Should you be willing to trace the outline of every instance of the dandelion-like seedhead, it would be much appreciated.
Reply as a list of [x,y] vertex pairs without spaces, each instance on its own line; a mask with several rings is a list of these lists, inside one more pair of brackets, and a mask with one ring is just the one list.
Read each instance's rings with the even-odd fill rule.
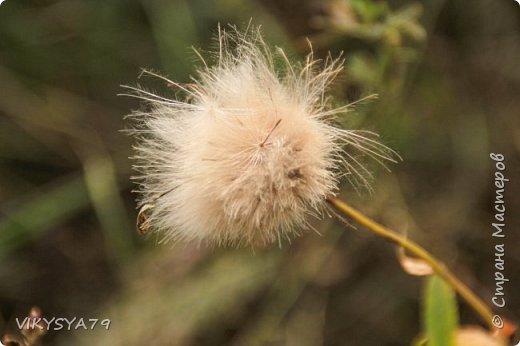
[[378,142],[372,132],[341,129],[335,126],[334,119],[348,107],[332,108],[325,94],[328,86],[341,69],[342,61],[330,58],[323,63],[314,59],[312,53],[298,66],[293,66],[281,49],[271,49],[264,42],[258,29],[249,29],[244,33],[233,28],[230,33],[219,29],[216,65],[200,68],[192,84],[181,85],[149,72],[173,85],[184,94],[182,98],[170,99],[136,88],[129,87],[135,96],[148,101],[151,111],[132,113],[134,128],[130,131],[137,139],[135,165],[139,187],[139,203],[147,209],[146,227],[160,234],[162,240],[185,240],[221,245],[250,245],[280,241],[308,228],[307,215],[322,215],[326,198],[336,193],[340,177],[344,176],[356,186],[369,186],[370,173],[357,158],[363,153],[378,161],[393,160],[394,152]]

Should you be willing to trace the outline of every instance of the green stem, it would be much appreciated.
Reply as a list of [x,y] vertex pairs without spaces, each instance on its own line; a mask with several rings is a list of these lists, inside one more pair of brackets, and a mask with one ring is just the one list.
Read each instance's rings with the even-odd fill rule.
[[326,200],[337,209],[374,233],[395,243],[402,247],[418,258],[430,265],[433,271],[447,282],[473,309],[481,318],[486,325],[492,330],[495,328],[492,322],[493,316],[492,310],[467,286],[454,275],[442,262],[437,259],[421,246],[394,231],[379,224],[355,209],[343,201],[336,198],[329,198]]

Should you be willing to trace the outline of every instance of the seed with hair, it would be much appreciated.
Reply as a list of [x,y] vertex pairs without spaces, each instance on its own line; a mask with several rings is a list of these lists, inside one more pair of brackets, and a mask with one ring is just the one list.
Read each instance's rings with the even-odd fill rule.
[[[246,245],[279,241],[308,228],[307,214],[319,215],[323,212],[325,197],[335,194],[340,176],[345,176],[356,185],[368,185],[370,174],[357,158],[361,152],[379,161],[392,160],[393,152],[378,142],[370,132],[340,129],[334,125],[334,117],[348,107],[332,108],[325,96],[326,88],[341,69],[341,61],[329,59],[318,68],[321,63],[310,54],[299,66],[292,66],[281,49],[272,50],[263,41],[258,29],[250,29],[244,34],[233,28],[230,33],[219,29],[219,48],[215,66],[200,69],[196,80],[190,87],[166,80],[186,94],[184,98],[170,99],[136,88],[131,88],[136,96],[149,102],[151,111],[135,112],[132,132],[137,139],[135,167],[138,173],[140,204],[147,208],[144,228],[161,234],[163,240],[186,240],[222,245]],[[276,73],[274,66],[283,66]]]

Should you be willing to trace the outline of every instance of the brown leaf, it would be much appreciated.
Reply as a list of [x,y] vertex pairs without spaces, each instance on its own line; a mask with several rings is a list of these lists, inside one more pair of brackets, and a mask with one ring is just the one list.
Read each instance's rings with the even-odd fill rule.
[[[495,330],[494,335],[498,335],[500,336],[508,339],[512,337],[516,332],[518,328],[518,326],[510,321],[497,315],[496,314],[493,320],[496,327]],[[496,319],[498,319],[500,323],[496,323]]]
[[494,334],[478,326],[464,326],[456,331],[455,338],[456,342],[456,346],[506,346],[506,340],[502,337]]
[[411,275],[420,276],[425,276],[433,274],[434,272],[431,266],[423,260],[413,257],[407,256],[403,247],[399,247],[397,250],[397,254],[399,262],[404,271]]
[[8,330],[0,339],[2,344],[9,346],[33,346],[38,344],[40,340],[46,332],[45,326],[42,321],[36,323],[37,320],[42,317],[42,313],[40,308],[36,306],[31,308],[28,314],[28,320],[24,320],[24,323],[21,329],[12,330]]
[[151,204],[146,204],[141,207],[141,208],[138,214],[136,224],[136,228],[139,234],[144,235],[146,235],[149,231],[148,213],[150,209],[151,209],[155,206]]

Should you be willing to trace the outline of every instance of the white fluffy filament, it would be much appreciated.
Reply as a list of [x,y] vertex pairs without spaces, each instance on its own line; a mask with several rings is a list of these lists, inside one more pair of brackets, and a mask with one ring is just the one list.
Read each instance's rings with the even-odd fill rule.
[[[159,233],[164,241],[173,240],[197,241],[216,245],[246,245],[277,242],[308,228],[307,214],[321,215],[325,198],[335,194],[340,176],[345,176],[356,186],[369,185],[370,173],[359,160],[359,154],[365,154],[380,162],[394,159],[395,153],[377,141],[372,132],[338,129],[333,122],[336,115],[345,111],[347,107],[331,108],[325,95],[327,87],[341,69],[341,61],[328,58],[321,70],[311,53],[300,67],[293,67],[281,49],[273,51],[264,43],[258,29],[250,29],[244,34],[235,29],[230,33],[219,30],[218,63],[209,68],[205,63],[193,85],[183,86],[156,75],[182,90],[185,95],[183,100],[165,98],[138,88],[130,88],[133,95],[150,103],[151,111],[133,114],[136,120],[132,132],[137,138],[135,167],[138,173],[140,205],[151,205],[146,221],[151,230]],[[275,72],[275,65],[282,68]]]

